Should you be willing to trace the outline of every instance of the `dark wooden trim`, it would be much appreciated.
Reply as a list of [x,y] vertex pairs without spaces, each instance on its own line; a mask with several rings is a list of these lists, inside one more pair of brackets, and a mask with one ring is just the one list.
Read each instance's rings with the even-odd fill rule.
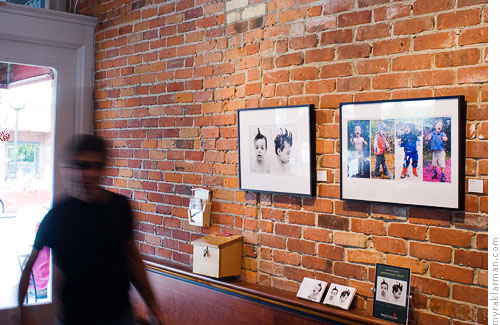
[[276,308],[280,308],[301,314],[307,317],[315,318],[324,322],[339,322],[342,324],[357,324],[384,325],[393,324],[388,322],[375,318],[358,310],[353,310],[347,311],[317,303],[311,302],[297,298],[293,293],[278,289],[266,287],[255,284],[243,282],[237,278],[226,278],[223,280],[211,278],[175,268],[146,261],[145,260],[147,271],[194,284],[261,303]]

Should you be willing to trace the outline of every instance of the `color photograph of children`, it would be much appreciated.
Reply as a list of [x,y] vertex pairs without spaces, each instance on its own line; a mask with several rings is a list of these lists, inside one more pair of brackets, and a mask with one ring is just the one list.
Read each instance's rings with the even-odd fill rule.
[[370,163],[369,159],[370,155],[370,120],[348,120],[347,125],[349,138],[348,143],[348,178],[370,178]]
[[389,119],[385,120],[371,120],[371,139],[372,143],[371,152],[371,179],[393,179],[395,170],[394,143],[395,123],[395,119]]
[[426,182],[434,182],[451,183],[451,117],[437,117],[437,118],[424,119],[424,132],[423,159],[423,180]]
[[422,180],[422,119],[404,119],[396,121],[396,135],[395,158],[395,162],[396,178],[403,180],[411,180],[418,181]]

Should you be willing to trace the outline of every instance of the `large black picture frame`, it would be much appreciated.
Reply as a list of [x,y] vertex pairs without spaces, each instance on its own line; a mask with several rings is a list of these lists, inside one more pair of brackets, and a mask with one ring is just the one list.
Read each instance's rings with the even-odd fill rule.
[[442,208],[456,210],[464,210],[465,158],[465,139],[464,135],[466,102],[463,96],[440,97],[347,103],[340,103],[340,121],[341,199],[368,202],[377,202]]
[[315,122],[313,105],[291,106],[241,109],[237,110],[238,120],[239,186],[241,190],[268,193],[275,193],[305,196],[315,196],[315,188],[316,165],[315,158]]

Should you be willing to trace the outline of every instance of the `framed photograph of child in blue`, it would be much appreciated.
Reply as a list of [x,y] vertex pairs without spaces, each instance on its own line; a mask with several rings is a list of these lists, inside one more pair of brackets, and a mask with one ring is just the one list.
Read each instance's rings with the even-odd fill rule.
[[313,105],[241,109],[237,110],[238,118],[239,183],[240,190],[309,196],[313,196],[315,191],[314,181],[315,175],[315,138],[314,109]]
[[465,111],[466,103],[463,96],[440,97],[349,103],[340,103],[340,127],[341,199],[443,208],[463,211],[465,198],[464,190],[465,178],[465,135]]

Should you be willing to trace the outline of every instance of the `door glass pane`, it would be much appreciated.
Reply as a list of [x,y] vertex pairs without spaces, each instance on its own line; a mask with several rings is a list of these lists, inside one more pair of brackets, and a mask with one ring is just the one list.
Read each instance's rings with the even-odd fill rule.
[[[53,160],[54,82],[54,71],[50,68],[0,62],[0,262],[2,269],[0,280],[0,308],[10,308],[17,305],[17,288],[22,270],[31,250],[38,226],[50,207],[52,200]],[[33,269],[26,301],[30,304],[51,302],[52,297],[51,274],[51,255],[49,249],[43,249]]]

